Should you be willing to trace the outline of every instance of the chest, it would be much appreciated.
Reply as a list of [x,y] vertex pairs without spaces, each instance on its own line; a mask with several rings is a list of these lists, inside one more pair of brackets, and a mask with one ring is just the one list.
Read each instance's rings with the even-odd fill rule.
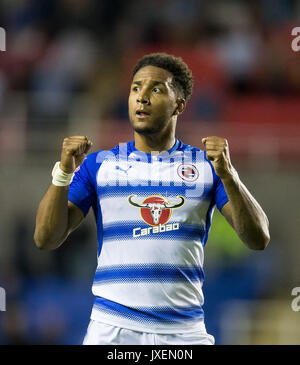
[[104,224],[111,224],[116,221],[143,221],[147,226],[158,226],[172,221],[185,223],[205,221],[207,211],[213,197],[213,176],[211,168],[207,161],[194,162],[171,159],[167,160],[158,158],[151,161],[139,161],[132,159],[128,159],[112,161],[104,161],[97,175],[97,193],[102,212]]

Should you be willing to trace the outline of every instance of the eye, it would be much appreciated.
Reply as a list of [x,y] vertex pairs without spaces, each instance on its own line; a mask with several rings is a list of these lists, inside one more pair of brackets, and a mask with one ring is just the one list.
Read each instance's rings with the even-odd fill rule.
[[132,89],[132,91],[138,91],[139,88],[136,86],[135,85]]
[[156,93],[158,93],[162,90],[156,87],[152,89],[154,90],[153,91]]

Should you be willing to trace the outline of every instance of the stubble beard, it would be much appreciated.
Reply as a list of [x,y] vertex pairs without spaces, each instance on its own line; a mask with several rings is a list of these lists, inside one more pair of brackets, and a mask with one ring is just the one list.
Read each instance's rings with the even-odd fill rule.
[[149,127],[144,127],[146,128],[140,127],[134,127],[134,131],[138,133],[139,134],[146,136],[148,135],[152,135],[157,133],[161,130],[159,128],[151,127],[153,128]]
[[[162,132],[162,131],[166,126],[163,122],[162,120],[158,120],[154,121],[152,126],[144,126],[146,127],[140,126],[130,118],[130,121],[133,128],[136,133],[146,136],[148,136],[156,134]],[[140,122],[141,124],[144,122]]]

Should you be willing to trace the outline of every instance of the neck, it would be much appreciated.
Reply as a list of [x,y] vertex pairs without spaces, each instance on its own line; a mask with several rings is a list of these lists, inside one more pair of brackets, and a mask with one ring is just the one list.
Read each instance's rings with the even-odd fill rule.
[[135,147],[136,149],[143,152],[147,153],[151,153],[152,151],[156,151],[160,152],[169,150],[170,149],[174,146],[175,142],[175,131],[171,132],[173,133],[169,133],[166,135],[158,134],[146,135],[142,135],[134,131]]

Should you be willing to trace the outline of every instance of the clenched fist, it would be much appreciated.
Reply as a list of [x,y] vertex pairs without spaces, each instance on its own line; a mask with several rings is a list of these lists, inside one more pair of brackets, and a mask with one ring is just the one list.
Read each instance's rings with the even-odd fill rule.
[[208,136],[210,137],[202,138],[202,142],[205,146],[207,159],[211,161],[211,162],[214,167],[216,173],[220,178],[224,178],[229,177],[233,175],[235,171],[231,163],[230,158],[228,143],[226,139],[220,137],[214,136]]
[[86,156],[88,151],[92,145],[92,142],[85,136],[72,136],[64,139],[62,147],[60,167],[64,172],[69,173],[73,173],[76,168],[81,165]]

